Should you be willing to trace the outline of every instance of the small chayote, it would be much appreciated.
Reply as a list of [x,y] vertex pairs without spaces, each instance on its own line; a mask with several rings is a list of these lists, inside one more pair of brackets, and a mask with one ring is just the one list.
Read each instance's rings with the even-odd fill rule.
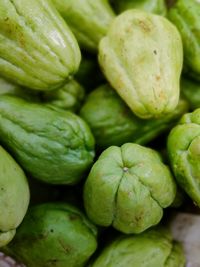
[[196,109],[191,113],[185,114],[182,118],[177,126],[172,129],[169,135],[168,140],[167,149],[168,147],[168,153],[171,165],[178,183],[187,193],[198,206],[200,206],[200,109]]
[[106,149],[100,156],[93,166],[85,183],[84,188],[84,204],[88,216],[95,224],[103,226],[112,226],[118,230],[125,233],[139,233],[156,224],[160,221],[163,215],[163,209],[169,206],[174,200],[176,192],[176,186],[169,169],[162,161],[159,154],[152,149],[131,143],[126,143],[120,147],[112,146]]
[[148,13],[140,10],[133,9],[124,12],[113,20],[106,36],[101,41],[99,47],[99,62],[104,73],[109,82],[136,115],[142,118],[158,117],[173,111],[178,104],[180,87],[179,84],[183,58],[182,43],[180,35],[178,31],[174,25],[164,17]]
[[154,229],[149,230],[139,235],[123,235],[117,238],[104,248],[100,255],[97,258],[89,267],[154,267],[185,267],[185,257],[182,246],[178,242],[173,241],[171,233],[167,229],[159,227]]

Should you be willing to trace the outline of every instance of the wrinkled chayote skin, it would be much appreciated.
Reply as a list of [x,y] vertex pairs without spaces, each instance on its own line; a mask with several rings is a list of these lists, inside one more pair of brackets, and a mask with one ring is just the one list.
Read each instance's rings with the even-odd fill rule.
[[165,16],[167,11],[166,5],[164,0],[115,0],[114,5],[115,8],[118,14],[128,9],[139,9],[143,10],[147,12],[155,13],[156,14]]
[[8,153],[0,145],[0,247],[4,246],[11,241],[15,234],[16,229],[22,221],[26,213],[28,207],[30,196],[28,183],[25,175],[22,169]]
[[176,192],[176,186],[172,176],[168,167],[164,165],[158,153],[152,149],[131,143],[126,143],[120,147],[112,146],[103,151],[103,152],[93,166],[85,183],[84,188],[84,204],[88,216],[95,224],[103,226],[112,226],[118,230],[125,233],[139,233],[156,224],[160,221],[163,215],[163,209],[169,206],[174,200]]
[[29,267],[51,267],[49,266],[58,267],[83,267],[85,263],[94,252],[96,250],[97,244],[96,238],[97,232],[96,227],[89,222],[89,221],[79,210],[72,206],[65,203],[46,203],[31,207],[28,212],[18,230],[12,242],[6,247],[4,249],[6,253],[14,257]]
[[199,108],[200,108],[200,83],[186,78],[182,78],[181,81],[181,91],[182,93],[189,103],[191,109],[193,110]]
[[113,11],[107,0],[75,0],[77,1],[71,0],[52,0],[53,3],[62,16],[70,27],[72,31],[76,37],[81,47],[89,51],[97,51],[98,44],[101,39],[107,32],[109,26],[111,22],[115,16]]
[[200,14],[200,2],[197,0],[177,0],[175,4],[171,8],[169,12],[168,17],[172,22],[178,29],[181,35],[183,43],[184,55],[184,63],[185,71],[191,76],[200,81],[200,59],[199,55],[200,43],[200,38],[199,34],[200,30],[200,19],[199,21]]
[[92,91],[87,97],[85,102],[80,111],[80,115],[89,125],[95,137],[97,146],[102,149],[109,147],[111,145],[115,145],[119,146],[127,142],[132,142],[144,145],[166,130],[170,129],[184,113],[188,111],[188,103],[184,99],[180,99],[179,103],[174,112],[167,114],[164,118],[144,120],[137,117],[133,113],[125,103],[118,95],[108,84],[104,84]]
[[76,72],[79,66],[81,56],[79,47],[77,42],[71,31],[49,0],[28,0],[16,0],[10,1],[6,0],[2,0],[0,4],[0,72],[2,76],[16,83],[29,88],[46,91],[60,87],[72,75]]
[[61,184],[73,184],[78,182],[93,162],[94,152],[94,138],[87,124],[78,116],[68,111],[61,111],[53,110],[40,104],[28,102],[19,98],[12,96],[4,95],[0,97],[0,140],[9,150],[14,155],[16,159],[23,168],[34,177],[48,183]]
[[200,205],[200,155],[199,151],[200,143],[200,109],[195,109],[192,113],[188,113],[183,116],[180,121],[178,125],[172,129],[168,137],[167,148],[171,166],[174,172],[176,179],[179,184],[183,189],[199,207]]
[[108,31],[107,36],[100,41],[99,50],[99,62],[105,75],[112,86],[135,114],[142,118],[149,118],[162,116],[173,111],[178,104],[180,87],[179,85],[180,75],[182,68],[183,55],[181,38],[175,26],[164,17],[133,9],[124,12],[115,19],[113,21]]
[[104,248],[100,255],[97,258],[90,266],[91,267],[144,267],[185,267],[185,256],[182,247],[179,243],[173,241],[172,236],[168,229],[163,228],[159,227],[146,231],[139,235],[123,235],[117,238]]

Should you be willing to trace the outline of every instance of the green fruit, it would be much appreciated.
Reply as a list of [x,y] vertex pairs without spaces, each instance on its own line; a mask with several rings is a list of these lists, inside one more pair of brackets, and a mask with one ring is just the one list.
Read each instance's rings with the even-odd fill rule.
[[8,153],[0,146],[0,207],[0,247],[6,245],[14,237],[15,233],[15,229],[19,226],[23,219],[26,213],[28,207],[29,201],[30,196],[28,183],[25,175],[22,169]]
[[152,140],[160,134],[174,126],[181,115],[188,111],[188,103],[184,99],[180,99],[178,106],[172,113],[167,114],[164,118],[144,120],[137,117],[133,113],[124,102],[108,84],[106,84],[99,87],[90,93],[80,111],[80,115],[89,125],[95,137],[96,143],[99,148],[106,148],[112,145],[121,145],[127,142],[132,142],[141,144],[145,144]]
[[200,60],[199,56],[200,42],[200,38],[199,34],[200,28],[200,19],[199,21],[200,13],[200,5],[199,1],[195,0],[178,0],[171,8],[168,15],[169,18],[172,22],[178,29],[181,35],[183,43],[184,55],[184,63],[185,71],[191,76],[198,80],[200,80],[199,76],[200,72]]
[[81,47],[87,50],[92,51],[97,51],[98,44],[101,39],[106,33],[109,25],[115,16],[113,11],[110,6],[107,0],[75,0],[77,1],[71,0],[53,0],[53,3],[62,16],[70,27],[72,31],[76,37]]
[[60,111],[53,110],[40,104],[31,103],[13,96],[0,96],[0,140],[12,153],[23,168],[34,177],[48,183],[61,184],[72,184],[76,183],[82,178],[84,173],[92,165],[94,154],[94,140],[90,130],[86,123],[76,115],[68,111]]
[[40,90],[51,90],[59,87],[67,81],[78,69],[80,61],[80,51],[76,40],[66,24],[49,0],[28,0],[16,0],[10,1],[6,0],[2,0],[0,4],[0,72],[2,76],[16,83],[29,88]]
[[199,151],[200,143],[200,109],[197,109],[191,113],[185,114],[182,118],[177,126],[172,129],[168,137],[168,141],[167,146],[170,163],[175,175],[177,181],[182,188],[191,198],[199,207],[200,205],[200,155]]
[[173,241],[171,233],[167,229],[161,228],[156,228],[145,232],[139,235],[123,235],[117,238],[104,248],[101,254],[97,258],[91,266],[92,267],[145,267],[185,267],[185,258],[183,250],[180,244]]
[[74,207],[63,203],[46,203],[40,205],[34,206],[30,208],[23,222],[19,228],[14,239],[4,250],[9,254],[25,264],[29,267],[48,267],[52,266],[57,267],[83,267],[87,261],[96,249],[97,245],[96,237],[97,233],[96,229],[80,211]]
[[182,78],[181,81],[181,91],[182,93],[189,103],[191,109],[193,110],[199,108],[200,108],[200,84],[198,82],[184,78]]
[[176,192],[176,186],[172,176],[168,167],[164,165],[158,153],[151,149],[135,144],[127,143],[120,147],[112,146],[103,152],[93,166],[85,183],[84,188],[84,203],[87,215],[95,224],[103,226],[111,226],[125,233],[139,233],[156,224],[160,221],[163,215],[163,209],[169,206],[174,200]]
[[133,9],[124,12],[115,19],[113,21],[108,31],[107,36],[102,39],[99,46],[99,62],[105,75],[112,86],[135,114],[142,118],[149,118],[163,116],[168,113],[173,112],[178,103],[179,97],[179,81],[182,68],[183,55],[181,37],[175,26],[165,18],[160,16]]
[[145,11],[148,12],[154,13],[160,15],[166,15],[167,11],[166,5],[164,0],[116,0],[114,4],[115,7],[118,13],[120,13],[128,9],[140,9]]

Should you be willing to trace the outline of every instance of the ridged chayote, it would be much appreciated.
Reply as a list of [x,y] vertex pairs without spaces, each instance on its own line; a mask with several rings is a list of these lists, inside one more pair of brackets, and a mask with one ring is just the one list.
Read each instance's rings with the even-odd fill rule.
[[119,146],[127,142],[135,142],[143,145],[154,139],[156,137],[163,132],[171,128],[184,113],[188,111],[188,104],[186,100],[180,99],[178,106],[174,111],[168,114],[163,118],[144,120],[137,117],[133,113],[125,103],[118,95],[108,84],[104,84],[91,92],[87,97],[85,102],[80,111],[80,115],[89,125],[94,135],[98,148],[106,148],[112,145],[117,145]]
[[0,5],[0,72],[2,76],[11,80],[14,82],[32,89],[45,90],[49,90],[57,88],[67,81],[70,76],[76,72],[79,66],[81,56],[79,47],[77,42],[71,31],[49,0],[20,0],[1,0]]
[[30,196],[28,183],[25,175],[22,169],[8,153],[0,145],[0,247],[4,246],[11,241],[15,234],[15,231],[22,221],[26,213],[28,207],[29,201]]
[[101,39],[107,32],[109,26],[111,22],[115,16],[113,11],[107,0],[53,0],[52,2],[71,28],[79,43],[81,47],[87,50],[92,51],[96,51],[98,47],[98,44]]
[[63,184],[72,184],[76,183],[82,178],[84,173],[92,165],[94,154],[94,138],[87,124],[78,116],[69,111],[53,110],[40,104],[29,102],[13,96],[2,95],[0,98],[0,140],[13,154],[22,167],[34,177],[48,183]]
[[87,261],[96,249],[97,245],[96,237],[97,235],[97,229],[78,209],[65,203],[46,203],[31,207],[28,212],[18,230],[14,239],[8,246],[4,248],[5,252],[14,257],[25,264],[29,267],[51,267],[49,266],[58,267],[83,267]]
[[182,118],[177,126],[172,129],[169,135],[168,140],[167,149],[168,147],[168,153],[171,165],[178,183],[187,193],[198,206],[200,206],[200,154],[199,150],[200,144],[200,109],[196,109],[191,113],[185,114]]
[[182,67],[183,55],[181,38],[179,33],[175,26],[164,17],[148,13],[138,10],[132,9],[122,13],[114,19],[108,31],[107,36],[102,39],[99,46],[99,61],[103,71],[109,82],[136,115],[142,118],[158,117],[173,111],[178,104],[179,96],[179,83]]
[[173,241],[172,236],[168,229],[163,228],[162,227],[149,230],[139,235],[123,235],[117,238],[104,248],[101,254],[97,258],[89,267],[154,267],[185,267],[185,258],[182,246],[178,242]]
[[112,146],[103,151],[103,152],[94,164],[84,185],[84,204],[88,216],[95,224],[103,226],[111,226],[125,233],[139,233],[156,224],[160,221],[163,215],[163,209],[169,206],[174,200],[176,192],[176,186],[169,169],[162,161],[159,154],[155,150],[132,143],[126,143],[120,147]]

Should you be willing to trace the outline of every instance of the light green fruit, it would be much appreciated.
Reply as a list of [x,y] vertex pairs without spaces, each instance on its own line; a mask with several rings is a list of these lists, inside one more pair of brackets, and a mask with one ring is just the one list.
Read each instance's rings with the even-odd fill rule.
[[155,150],[131,143],[126,143],[120,147],[112,146],[103,151],[103,152],[93,166],[85,183],[84,188],[84,203],[87,215],[95,224],[107,227],[111,225],[115,228],[125,233],[139,233],[156,224],[160,221],[163,215],[163,209],[169,206],[174,200],[176,192],[176,186],[169,169],[162,161],[159,154]]
[[178,104],[180,87],[179,83],[182,67],[183,55],[181,38],[179,33],[175,26],[164,17],[147,13],[143,11],[133,9],[124,12],[115,19],[113,21],[108,31],[107,36],[102,39],[99,46],[99,62],[106,77],[112,86],[135,114],[142,118],[149,118],[162,116],[174,110]]

